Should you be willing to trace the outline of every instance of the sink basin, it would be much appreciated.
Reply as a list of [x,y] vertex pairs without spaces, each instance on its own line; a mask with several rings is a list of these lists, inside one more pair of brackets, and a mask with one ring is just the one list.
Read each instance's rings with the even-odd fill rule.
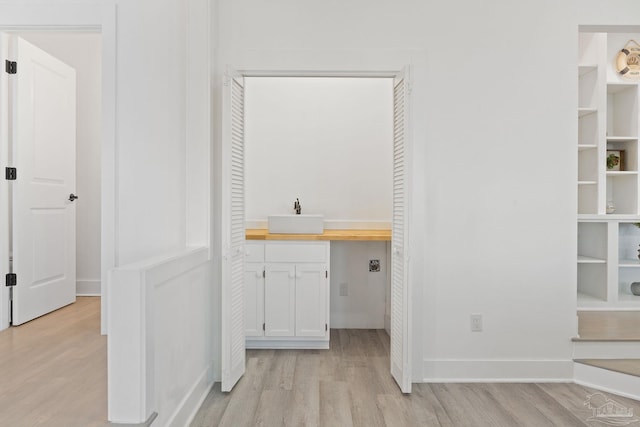
[[268,215],[268,227],[269,233],[282,234],[322,234],[324,230],[324,216],[319,214],[302,214],[298,215],[292,214],[286,214],[282,215]]

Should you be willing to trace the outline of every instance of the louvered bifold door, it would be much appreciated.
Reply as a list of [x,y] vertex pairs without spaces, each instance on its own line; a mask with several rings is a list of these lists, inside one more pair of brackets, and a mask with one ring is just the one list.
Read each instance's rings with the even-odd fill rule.
[[406,149],[408,134],[408,85],[407,72],[405,71],[394,78],[394,130],[393,153],[393,203],[392,236],[391,295],[391,337],[390,356],[391,372],[403,393],[411,393],[411,382],[409,310],[408,263],[408,219],[407,174],[408,162]]
[[244,81],[242,76],[233,71],[227,71],[224,84],[223,117],[222,168],[223,173],[221,202],[222,206],[222,249],[223,253],[222,270],[221,310],[222,344],[221,366],[222,370],[222,391],[230,391],[245,372],[244,284],[245,240],[244,191]]

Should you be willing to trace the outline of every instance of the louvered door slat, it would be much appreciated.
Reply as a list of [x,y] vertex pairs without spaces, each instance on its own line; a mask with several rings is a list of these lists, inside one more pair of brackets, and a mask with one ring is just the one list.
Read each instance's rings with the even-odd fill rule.
[[404,73],[394,79],[394,89],[393,176],[393,194],[391,288],[391,336],[390,353],[391,373],[403,392],[408,394],[411,390],[409,338],[409,315],[407,269],[407,237],[408,229],[407,214],[408,210],[406,196],[407,183],[406,179],[407,169],[406,144],[407,126],[408,94],[406,77]]
[[244,203],[244,84],[242,76],[230,70],[225,77],[225,87],[223,111],[223,139],[222,162],[223,178],[222,201],[223,208],[222,229],[223,245],[222,282],[222,391],[230,391],[245,371],[244,281],[245,208]]

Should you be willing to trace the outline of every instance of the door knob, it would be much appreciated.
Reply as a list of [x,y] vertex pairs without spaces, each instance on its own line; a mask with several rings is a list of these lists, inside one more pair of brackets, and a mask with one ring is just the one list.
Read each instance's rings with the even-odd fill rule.
[[76,200],[77,198],[78,200],[78,196],[77,196],[72,193],[72,195],[71,193],[68,200],[72,202]]

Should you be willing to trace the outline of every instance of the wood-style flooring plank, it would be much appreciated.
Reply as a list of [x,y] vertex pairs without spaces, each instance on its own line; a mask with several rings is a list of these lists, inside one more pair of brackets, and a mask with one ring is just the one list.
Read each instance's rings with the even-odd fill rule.
[[346,427],[353,426],[353,421],[351,411],[351,400],[349,390],[349,383],[342,381],[320,381],[320,425],[325,426],[337,426]]
[[16,327],[12,327],[0,333],[0,426],[52,426],[79,427],[102,426],[107,423],[107,376],[106,337],[100,334],[100,297],[79,297],[75,303],[49,314]]
[[[213,392],[202,407],[192,427],[231,425],[239,427],[259,425],[288,426],[351,426],[360,427],[383,426],[393,427],[404,426],[482,427],[549,426],[565,427],[595,425],[587,421],[593,412],[583,404],[589,394],[597,392],[574,384],[495,384],[491,383],[447,384],[413,384],[413,394],[403,395],[389,372],[388,337],[385,331],[353,330],[331,330],[331,348],[327,350],[252,350],[247,353],[247,372],[232,392],[227,394]],[[640,402],[604,393],[606,397],[634,409],[635,414],[640,414]]]

